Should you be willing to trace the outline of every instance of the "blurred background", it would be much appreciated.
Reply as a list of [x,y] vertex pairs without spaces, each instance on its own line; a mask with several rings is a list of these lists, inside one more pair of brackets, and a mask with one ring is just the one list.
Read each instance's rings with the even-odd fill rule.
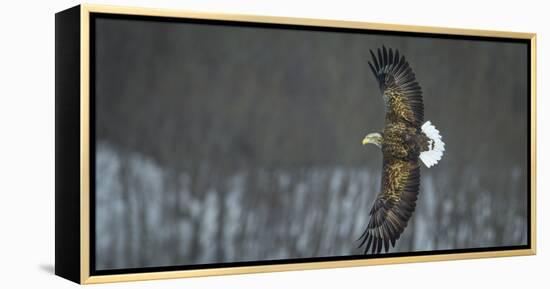
[[445,155],[438,165],[429,169],[423,167],[420,193],[415,214],[392,252],[399,252],[520,245],[527,243],[527,110],[527,45],[518,43],[276,29],[97,18],[95,22],[96,186],[96,270],[109,269],[351,255],[360,254],[357,240],[366,226],[371,205],[380,188],[382,157],[378,147],[360,145],[365,133],[383,130],[384,106],[377,84],[368,66],[369,50],[383,46],[397,48],[409,61],[423,90],[426,120],[431,120],[441,132],[446,145]]

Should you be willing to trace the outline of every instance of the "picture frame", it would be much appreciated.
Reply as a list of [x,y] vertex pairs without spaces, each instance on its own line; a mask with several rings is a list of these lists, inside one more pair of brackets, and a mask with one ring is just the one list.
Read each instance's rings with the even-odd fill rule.
[[[80,284],[206,276],[359,266],[529,255],[536,255],[536,33],[527,33],[415,26],[315,19],[209,13],[143,8],[137,8],[82,4],[56,14],[56,115],[56,168],[55,223],[56,227],[55,260],[55,274]],[[102,46],[97,37],[109,29],[109,25],[98,26],[98,19],[107,19],[113,22],[122,21],[131,28],[135,21],[162,23],[164,30],[177,23],[182,29],[192,24],[198,27],[205,26],[226,31],[236,31],[242,28],[296,31],[318,35],[322,40],[325,35],[341,34],[390,36],[411,39],[422,38],[451,41],[476,41],[500,44],[513,43],[521,46],[526,54],[524,65],[520,67],[525,74],[517,77],[525,79],[525,98],[516,97],[526,109],[519,114],[528,127],[520,129],[525,133],[525,167],[519,177],[526,186],[522,201],[526,204],[524,221],[518,230],[523,230],[524,244],[441,249],[425,251],[407,251],[368,255],[364,254],[320,256],[258,260],[240,260],[216,263],[203,262],[181,264],[173,263],[140,267],[115,266],[98,269],[97,250],[98,227],[96,223],[98,219],[96,188],[100,179],[97,175],[97,119],[103,106],[97,104],[100,92],[108,88],[98,89],[96,81],[107,69],[95,62],[110,50]],[[363,91],[373,102],[378,95],[376,91]],[[357,246],[352,242],[360,236],[350,236],[351,246]],[[269,47],[257,50],[270,54]],[[369,74],[367,60],[363,60],[365,69]],[[420,65],[411,63],[414,71]],[[197,43],[205,40],[197,37]],[[375,49],[382,44],[370,46]],[[251,58],[245,56],[244,63]],[[111,47],[121,47],[119,43]],[[353,139],[354,145],[360,141]],[[168,247],[168,252],[176,250]],[[370,55],[365,51],[365,58]]]

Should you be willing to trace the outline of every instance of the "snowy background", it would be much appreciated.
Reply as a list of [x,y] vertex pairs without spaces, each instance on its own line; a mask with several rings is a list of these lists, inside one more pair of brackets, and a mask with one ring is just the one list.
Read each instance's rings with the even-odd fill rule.
[[527,133],[527,109],[526,46],[518,43],[405,37],[194,25],[177,25],[155,22],[99,19],[97,23],[96,60],[96,269],[107,269],[360,254],[356,241],[366,225],[371,204],[380,187],[381,153],[374,147],[361,147],[360,142],[365,133],[382,129],[384,115],[381,97],[366,63],[368,50],[382,45],[397,48],[408,58],[424,91],[425,114],[442,132],[447,150],[442,162],[431,170],[423,169],[420,199],[412,221],[392,252],[519,245],[526,243]]

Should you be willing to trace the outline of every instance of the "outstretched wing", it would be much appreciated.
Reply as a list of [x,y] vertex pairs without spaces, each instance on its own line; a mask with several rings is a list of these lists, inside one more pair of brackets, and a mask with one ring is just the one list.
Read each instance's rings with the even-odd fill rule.
[[390,246],[395,246],[395,242],[400,236],[405,228],[415,209],[417,197],[419,191],[420,177],[420,168],[418,160],[414,161],[406,161],[393,158],[388,158],[384,157],[382,184],[382,192],[378,195],[370,212],[370,219],[367,227],[361,238],[361,243],[359,247],[365,246],[364,253],[367,254],[370,248],[372,253],[380,253],[383,249],[387,252]]
[[377,57],[371,49],[370,51],[373,63],[369,62],[370,67],[377,79],[385,101],[386,107],[386,122],[403,122],[416,127],[420,127],[423,123],[424,111],[421,88],[416,81],[415,75],[404,56],[401,57],[398,50],[387,49],[384,47],[377,50]]

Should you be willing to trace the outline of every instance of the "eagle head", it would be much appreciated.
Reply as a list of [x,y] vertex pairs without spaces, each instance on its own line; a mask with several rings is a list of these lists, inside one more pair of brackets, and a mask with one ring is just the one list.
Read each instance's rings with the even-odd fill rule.
[[382,144],[382,135],[379,133],[370,133],[366,135],[362,141],[363,146],[364,145],[369,144],[373,144],[381,148]]

